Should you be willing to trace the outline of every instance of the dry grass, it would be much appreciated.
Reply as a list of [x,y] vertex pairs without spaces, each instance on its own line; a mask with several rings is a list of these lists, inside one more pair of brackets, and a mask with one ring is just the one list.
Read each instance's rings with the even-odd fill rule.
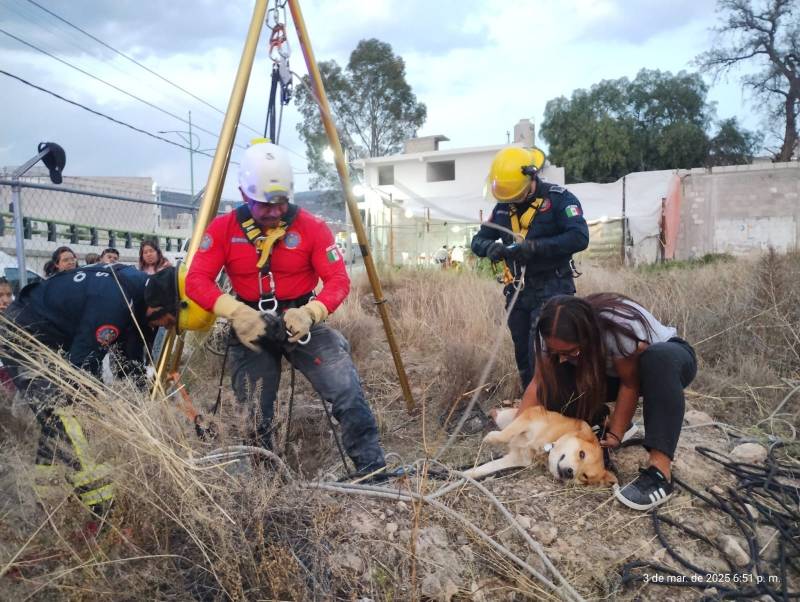
[[[68,495],[39,506],[32,493],[30,469],[36,427],[14,427],[15,435],[0,444],[2,504],[0,510],[0,597],[19,600],[355,600],[413,600],[447,590],[457,599],[538,599],[552,595],[519,567],[442,512],[415,497],[433,494],[440,485],[425,479],[411,479],[405,485],[410,502],[354,497],[309,489],[270,470],[252,470],[237,463],[214,467],[193,462],[220,444],[237,443],[232,428],[236,413],[229,392],[223,397],[222,439],[212,444],[199,441],[183,416],[174,410],[175,397],[151,401],[124,382],[109,389],[70,367],[52,351],[36,347],[28,354],[32,365],[53,376],[78,402],[73,409],[85,427],[97,457],[113,466],[117,501],[99,538],[87,536],[83,526],[93,518]],[[348,337],[370,401],[378,416],[385,447],[409,460],[434,454],[446,438],[441,421],[479,385],[486,384],[479,401],[486,408],[519,394],[510,338],[503,322],[501,286],[480,274],[423,271],[391,271],[381,275],[396,333],[420,413],[408,417],[366,279],[356,277],[351,295],[330,322]],[[579,283],[580,293],[614,289],[638,300],[696,345],[702,364],[689,403],[722,421],[748,428],[769,416],[800,376],[800,262],[797,255],[767,256],[756,262],[723,263],[656,271],[586,269]],[[603,492],[553,486],[546,476],[524,477],[539,493],[520,496],[519,477],[507,476],[492,483],[493,491],[513,511],[559,527],[559,540],[581,547],[591,536],[559,522],[579,523],[594,515],[609,546],[637,544],[626,553],[649,549],[645,522],[614,507]],[[320,405],[300,377],[289,462],[309,477],[340,469]],[[530,563],[537,561],[477,490],[462,488],[437,498]],[[587,597],[617,596],[610,575],[621,559],[590,548],[582,557],[552,559]],[[215,398],[220,359],[197,352],[183,376],[197,404],[212,405]],[[452,466],[475,460],[479,436],[461,438],[445,459]],[[780,408],[786,419],[797,422],[798,398]],[[495,362],[487,383],[478,382],[487,362]],[[496,337],[504,338],[498,358],[490,355]],[[280,398],[286,401],[289,377],[284,375]],[[28,420],[17,407],[16,420]]]

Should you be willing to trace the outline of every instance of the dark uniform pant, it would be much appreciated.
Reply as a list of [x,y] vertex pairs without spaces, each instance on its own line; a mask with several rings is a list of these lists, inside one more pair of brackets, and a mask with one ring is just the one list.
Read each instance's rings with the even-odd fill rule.
[[[53,383],[34,374],[29,374],[22,359],[12,352],[3,350],[3,361],[17,389],[28,402],[41,428],[36,454],[36,481],[38,492],[58,487],[56,464],[62,464],[71,470],[67,477],[75,493],[86,506],[98,512],[105,510],[113,499],[113,490],[108,467],[95,462],[90,452],[88,442],[80,424],[68,410],[71,400],[65,398],[63,390]],[[15,302],[8,308],[6,317],[33,335],[46,346],[57,349],[64,345],[63,336],[31,309],[19,302]]]
[[[668,341],[652,344],[639,356],[639,370],[640,390],[643,400],[643,413],[645,432],[643,446],[647,449],[657,449],[673,459],[681,431],[685,407],[684,389],[691,383],[696,375],[697,365],[695,351],[687,342],[677,336]],[[575,367],[566,362],[559,365],[559,381],[563,384],[562,399],[569,400],[577,397],[575,389],[568,386],[575,383]],[[608,402],[616,401],[620,383],[619,378],[608,376],[606,390]],[[561,404],[548,404],[548,409],[576,418],[576,405],[566,402]],[[604,404],[588,422],[591,424],[601,424],[610,411]]]
[[[535,367],[534,340],[535,329],[541,309],[545,302],[554,296],[563,295],[574,295],[576,291],[571,273],[563,276],[554,272],[547,275],[528,277],[515,305],[508,318],[508,324],[514,345],[515,357],[522,385],[524,391],[533,378]],[[514,285],[508,285],[504,291],[507,307],[513,297],[514,291]]]
[[[359,377],[349,352],[349,344],[341,333],[323,324],[312,326],[310,341],[305,345],[297,345],[285,355],[292,365],[306,377],[323,400],[332,404],[333,415],[341,426],[343,446],[359,471],[372,471],[385,465],[384,454],[379,442],[377,423],[366,401]],[[255,424],[255,431],[261,445],[268,446],[270,429],[281,375],[281,359],[284,354],[279,350],[252,351],[244,346],[232,334],[230,351],[232,370],[232,383],[238,402],[249,409],[251,424]],[[258,404],[252,403],[258,398]]]

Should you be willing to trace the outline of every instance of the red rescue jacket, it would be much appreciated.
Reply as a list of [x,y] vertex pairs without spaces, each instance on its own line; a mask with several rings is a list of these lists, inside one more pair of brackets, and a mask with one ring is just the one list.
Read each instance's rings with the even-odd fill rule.
[[[295,299],[314,290],[321,278],[324,287],[316,297],[332,313],[342,302],[349,292],[350,282],[343,259],[330,230],[323,220],[299,207],[297,214],[283,238],[275,244],[272,251],[270,267],[274,280],[274,292],[279,302]],[[206,231],[197,252],[193,258],[186,279],[186,294],[205,309],[211,311],[222,292],[215,282],[223,266],[239,299],[251,302],[259,301],[259,271],[257,267],[259,256],[255,246],[247,240],[234,212],[213,219]],[[265,275],[262,282],[264,293],[270,290],[269,276]]]

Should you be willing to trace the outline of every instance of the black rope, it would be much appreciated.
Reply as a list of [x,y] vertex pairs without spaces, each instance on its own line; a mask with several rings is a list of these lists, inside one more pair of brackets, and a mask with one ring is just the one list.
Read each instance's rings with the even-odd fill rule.
[[225,371],[229,351],[230,347],[231,335],[229,335],[226,342],[222,365],[220,372],[220,376],[218,384],[216,401],[211,411],[212,415],[216,415],[221,405],[221,401]]
[[[652,514],[653,528],[660,543],[675,561],[691,573],[686,574],[659,563],[648,561],[631,561],[622,566],[622,586],[636,582],[675,587],[690,587],[705,590],[713,588],[717,593],[704,595],[703,600],[737,599],[742,600],[768,596],[776,600],[800,599],[800,591],[789,591],[789,571],[795,572],[794,579],[800,578],[800,491],[796,483],[800,478],[800,464],[782,461],[776,458],[776,451],[786,445],[779,441],[770,446],[767,458],[763,465],[733,461],[726,454],[704,447],[697,447],[696,451],[710,460],[720,465],[737,479],[736,487],[729,487],[724,495],[710,489],[702,493],[678,478],[673,476],[674,482],[712,509],[730,518],[747,544],[748,560],[744,566],[738,566],[722,549],[720,545],[699,532],[656,510]],[[717,551],[726,563],[730,572],[726,574],[716,569],[710,570],[695,565],[680,554],[665,536],[663,525],[667,525],[704,543]],[[778,552],[776,562],[770,562],[759,554],[762,546],[757,533],[757,523],[773,527],[776,531]],[[752,516],[748,506],[757,510],[758,516]],[[652,571],[645,574],[641,569]]]
[[276,111],[277,89],[280,79],[277,63],[273,63],[273,67],[271,77],[271,81],[264,132],[264,137],[269,139],[273,143],[277,143],[276,134]]
[[327,406],[326,400],[322,399],[321,402],[329,423],[330,428],[340,456],[343,465],[348,478],[355,476],[355,472],[351,472],[348,467],[345,454],[334,425],[332,416]]

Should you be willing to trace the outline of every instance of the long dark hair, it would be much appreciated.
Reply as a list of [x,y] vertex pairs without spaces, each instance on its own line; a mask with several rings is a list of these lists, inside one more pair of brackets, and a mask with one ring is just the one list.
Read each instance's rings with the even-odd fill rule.
[[[623,339],[627,338],[639,342],[646,342],[631,324],[638,324],[645,335],[652,332],[652,327],[632,299],[618,293],[597,293],[583,298],[566,295],[552,298],[543,306],[537,325],[534,346],[536,357],[536,372],[539,384],[538,397],[546,407],[555,407],[566,401],[565,397],[574,392],[577,397],[570,401],[576,405],[575,416],[589,421],[607,400],[606,379],[607,352],[605,338],[607,333],[614,337],[617,347],[625,355],[631,355],[635,350],[628,351]],[[575,382],[573,386],[560,380],[558,367],[560,360],[557,355],[550,356],[544,349],[544,338],[553,337],[580,347],[580,355],[576,357]],[[614,317],[621,319],[624,323],[615,322]]]
[[143,258],[143,252],[146,246],[150,246],[156,251],[157,257],[157,261],[154,267],[157,271],[165,263],[165,259],[161,250],[158,244],[155,240],[149,239],[151,240],[143,240],[140,245],[139,256],[139,270],[144,270],[146,266],[145,266]]
[[69,251],[76,259],[76,267],[77,265],[77,256],[71,248],[67,246],[60,246],[53,252],[49,261],[45,263],[44,268],[45,277],[49,277],[59,272],[57,265],[60,260],[62,254]]

